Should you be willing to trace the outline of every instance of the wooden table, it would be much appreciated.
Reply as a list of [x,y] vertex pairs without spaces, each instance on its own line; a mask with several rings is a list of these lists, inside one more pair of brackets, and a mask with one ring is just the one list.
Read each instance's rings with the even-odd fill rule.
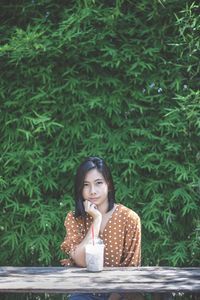
[[145,267],[135,268],[131,267],[125,268],[105,268],[102,272],[96,273],[92,273],[83,268],[46,267],[0,267],[0,292],[19,293],[31,292],[32,293],[71,293],[78,292],[85,293],[90,292],[94,293],[121,292],[132,292],[155,293],[169,293],[173,292],[196,293],[200,295],[200,268],[182,268],[160,267]]

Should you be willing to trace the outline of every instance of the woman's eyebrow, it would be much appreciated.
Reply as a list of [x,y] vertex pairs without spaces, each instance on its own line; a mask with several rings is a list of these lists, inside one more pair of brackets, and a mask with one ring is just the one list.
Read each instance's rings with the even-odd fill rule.
[[[97,178],[99,179],[95,179],[94,182],[99,181],[103,181],[105,179],[101,178]],[[84,180],[84,183],[89,183],[91,181],[88,181]]]

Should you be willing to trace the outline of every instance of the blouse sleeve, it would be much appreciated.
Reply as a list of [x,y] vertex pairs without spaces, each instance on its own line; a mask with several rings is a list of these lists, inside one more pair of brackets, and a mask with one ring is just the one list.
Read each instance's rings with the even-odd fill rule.
[[73,212],[69,212],[65,220],[64,225],[66,229],[66,235],[62,244],[61,245],[61,250],[65,252],[66,254],[70,254],[70,251],[76,248],[77,245],[82,241],[83,237],[83,233],[81,230],[79,222],[76,220],[73,214]]
[[132,211],[129,215],[127,219],[126,227],[125,232],[125,242],[123,252],[123,261],[121,262],[121,266],[140,266],[141,262],[141,224],[140,219],[138,215]]

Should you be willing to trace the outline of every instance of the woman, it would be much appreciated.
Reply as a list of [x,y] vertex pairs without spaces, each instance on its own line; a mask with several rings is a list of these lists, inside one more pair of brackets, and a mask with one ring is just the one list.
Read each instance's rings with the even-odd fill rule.
[[[102,239],[105,245],[104,262],[104,266],[118,267],[127,266],[139,266],[141,259],[141,231],[140,218],[135,212],[121,204],[115,204],[115,192],[111,172],[103,159],[96,157],[89,157],[78,168],[75,179],[75,212],[69,212],[65,220],[66,234],[64,241],[61,245],[61,249],[71,257],[61,261],[62,265],[75,265],[81,267],[86,267],[85,254],[85,246],[92,240],[92,226],[94,236]],[[71,300],[85,299],[90,300],[96,299],[103,300],[120,299],[121,296],[117,294],[108,295],[104,294],[75,294],[70,297]]]

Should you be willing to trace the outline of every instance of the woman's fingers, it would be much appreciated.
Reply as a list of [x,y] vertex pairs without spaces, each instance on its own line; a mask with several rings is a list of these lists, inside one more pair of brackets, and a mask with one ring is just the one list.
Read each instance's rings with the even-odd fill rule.
[[60,262],[62,266],[66,266],[70,264],[69,263],[67,259],[64,259],[60,260]]
[[87,200],[85,200],[83,204],[84,204],[85,211],[89,213],[91,212],[95,212],[97,210],[97,206],[89,201]]
[[85,199],[84,204],[85,211],[95,219],[101,217],[102,217],[102,215],[98,209],[98,207],[94,204],[87,200],[86,201]]

